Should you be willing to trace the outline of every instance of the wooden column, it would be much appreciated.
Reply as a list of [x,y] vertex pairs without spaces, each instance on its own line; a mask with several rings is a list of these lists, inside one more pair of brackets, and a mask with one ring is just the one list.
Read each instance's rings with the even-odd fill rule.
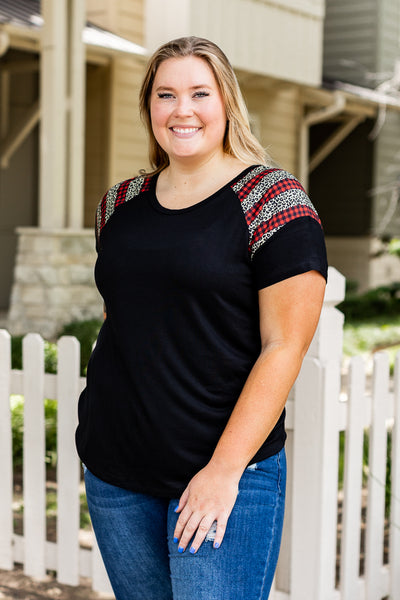
[[67,52],[67,25],[68,19],[67,0],[42,0],[42,13],[44,21],[42,33],[42,43],[40,91],[42,111],[42,117],[40,135],[40,184],[39,207],[39,227],[44,228],[64,228],[66,223],[66,196],[67,130],[66,122],[67,84],[66,70]]
[[69,151],[68,169],[67,226],[76,229],[83,228],[84,200],[84,168],[85,146],[85,96],[86,68],[85,51],[82,34],[85,24],[86,13],[85,8],[85,0],[69,0],[70,30],[69,41],[70,41],[68,66],[69,78],[69,121],[68,125],[69,143],[68,147]]
[[40,154],[40,196],[39,227],[47,229],[71,227],[77,229],[81,228],[83,223],[84,148],[85,80],[85,53],[82,34],[85,23],[85,0],[42,0],[42,11],[44,22],[42,36],[41,99],[42,111]]

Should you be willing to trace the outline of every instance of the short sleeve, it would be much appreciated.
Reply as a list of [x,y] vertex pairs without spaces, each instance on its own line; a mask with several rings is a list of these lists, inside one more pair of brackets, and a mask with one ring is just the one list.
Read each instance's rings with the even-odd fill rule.
[[249,236],[248,249],[256,284],[258,289],[271,285],[289,277],[311,270],[318,270],[326,279],[327,275],[327,258],[322,225],[316,210],[299,181],[291,174],[281,169],[257,166],[234,184],[233,190],[239,198],[248,229]]
[[302,217],[291,220],[287,223],[261,245],[253,255],[252,266],[257,289],[261,289],[290,277],[312,270],[318,270],[327,280],[327,259],[325,243],[322,227],[316,220],[310,217]]
[[142,192],[148,190],[151,177],[145,177],[141,176],[125,180],[116,184],[107,191],[98,205],[95,214],[95,226],[96,248],[98,253],[100,249],[101,232],[118,207],[138,196]]

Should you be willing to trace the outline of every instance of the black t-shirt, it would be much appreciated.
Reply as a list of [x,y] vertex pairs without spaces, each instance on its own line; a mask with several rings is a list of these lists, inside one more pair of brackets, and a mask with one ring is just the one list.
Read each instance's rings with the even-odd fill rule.
[[[258,290],[294,275],[316,269],[326,277],[327,265],[323,233],[317,213],[298,181],[284,170],[255,166],[248,168],[214,194],[188,208],[173,210],[161,206],[155,194],[156,176],[137,177],[118,184],[108,191],[97,209],[96,230],[97,260],[95,270],[96,284],[105,302],[107,314],[88,365],[87,384],[79,399],[79,424],[76,437],[78,451],[82,460],[95,475],[109,483],[139,492],[165,497],[178,497],[194,474],[208,463],[261,347],[259,325]],[[274,429],[251,462],[267,458],[283,448],[285,437],[283,412]]]

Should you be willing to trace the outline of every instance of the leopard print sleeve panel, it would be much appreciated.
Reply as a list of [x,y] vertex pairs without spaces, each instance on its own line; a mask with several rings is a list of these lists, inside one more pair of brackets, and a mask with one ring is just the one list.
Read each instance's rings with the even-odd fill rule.
[[289,222],[299,217],[311,217],[321,224],[318,214],[303,188],[296,178],[286,171],[275,168],[267,168],[263,166],[257,166],[231,187],[239,198],[249,231],[249,252],[252,260],[256,251],[280,229]]
[[102,230],[119,205],[124,204],[148,189],[151,177],[140,176],[126,180],[115,185],[108,190],[98,205],[96,212],[95,232],[96,234],[96,246],[100,247],[100,235]]

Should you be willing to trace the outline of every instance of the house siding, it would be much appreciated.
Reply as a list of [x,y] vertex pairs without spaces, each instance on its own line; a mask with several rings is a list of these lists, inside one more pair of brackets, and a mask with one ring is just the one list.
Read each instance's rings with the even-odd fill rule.
[[280,166],[296,175],[298,170],[298,137],[297,133],[301,114],[301,105],[298,88],[283,83],[281,86],[275,85],[268,89],[249,88],[242,84],[242,90],[251,115],[256,116],[259,127],[259,137],[260,141],[275,162]]
[[[398,192],[399,179],[400,175],[399,169],[400,157],[400,114],[396,112],[388,112],[385,119],[385,123],[375,142],[374,181],[374,205],[372,217],[372,229],[374,234],[380,236],[392,236],[399,237],[400,227],[400,211],[399,200],[397,203],[397,207],[390,221],[384,226],[387,217],[387,213],[390,209],[392,190],[397,187]],[[379,191],[384,189],[389,188],[387,191]]]
[[160,44],[170,39],[185,35],[194,35],[204,37],[212,40],[221,46],[235,67],[291,81],[318,85],[321,80],[321,62],[324,3],[320,1],[309,2],[289,0],[285,1],[249,0],[178,0],[146,0],[146,46],[152,51]]
[[124,59],[115,60],[112,67],[111,78],[111,86],[112,94],[110,116],[110,158],[109,185],[138,174],[139,170],[148,167],[147,152],[147,143],[145,130],[140,118],[138,104],[139,93],[144,71],[144,65],[134,59]]
[[[377,0],[326,0],[326,13],[324,27],[324,45],[323,72],[325,78],[351,82],[360,85],[374,87],[376,82],[368,78],[368,74],[377,72],[377,55],[376,48],[378,17]],[[350,61],[347,65],[343,61]]]
[[144,39],[144,32],[143,27],[144,13],[143,0],[86,0],[87,12],[87,19],[99,26],[110,30],[117,34],[126,38],[142,46]]
[[381,0],[378,4],[379,11],[378,14],[378,20],[379,26],[377,40],[377,70],[384,73],[392,73],[397,59],[400,60],[400,2],[397,0]]
[[[375,234],[381,236],[399,236],[400,226],[400,209],[398,204],[394,214],[386,226],[388,213],[391,207],[391,190],[384,192],[379,192],[382,188],[398,186],[400,174],[399,164],[400,158],[400,113],[387,111],[384,124],[376,140],[376,146],[374,170],[375,175],[374,182],[374,189],[379,193],[375,195],[374,209],[372,217],[372,227]],[[389,80],[394,71],[396,62],[400,60],[400,2],[396,0],[381,0],[378,4],[379,9],[378,18],[379,25],[376,45],[378,70],[385,75],[384,79]]]

